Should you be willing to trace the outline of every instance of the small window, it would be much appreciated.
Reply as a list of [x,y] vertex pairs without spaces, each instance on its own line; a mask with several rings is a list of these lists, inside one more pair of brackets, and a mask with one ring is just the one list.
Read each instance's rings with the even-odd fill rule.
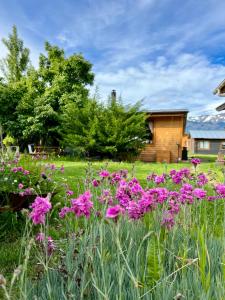
[[207,150],[211,149],[210,148],[210,142],[208,141],[199,141],[198,144],[198,149]]

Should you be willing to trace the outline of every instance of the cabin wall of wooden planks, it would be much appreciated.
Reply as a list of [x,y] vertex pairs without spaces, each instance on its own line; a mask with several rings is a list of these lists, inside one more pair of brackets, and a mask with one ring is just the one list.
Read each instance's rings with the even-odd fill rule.
[[150,120],[154,122],[153,140],[153,144],[147,144],[145,148],[140,155],[140,160],[147,162],[156,162],[154,161],[163,162],[163,161],[170,162],[177,162],[178,158],[181,158],[182,148],[184,145],[184,115],[172,116],[163,116],[158,115],[154,116],[150,116]]

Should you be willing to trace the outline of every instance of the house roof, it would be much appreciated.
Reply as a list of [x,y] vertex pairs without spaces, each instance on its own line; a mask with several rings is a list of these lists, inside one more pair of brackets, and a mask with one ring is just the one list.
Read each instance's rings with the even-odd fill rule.
[[148,110],[147,113],[155,113],[166,114],[170,113],[168,114],[175,113],[186,113],[190,112],[186,109],[160,109],[158,110]]
[[217,95],[216,94],[219,96],[225,96],[224,92],[225,84],[225,79],[214,89],[213,94]]
[[196,139],[224,139],[225,141],[225,130],[190,130],[190,137]]
[[[214,89],[213,94],[217,95],[221,97],[225,97],[225,79]],[[225,103],[222,104],[215,109],[218,111],[220,111],[225,110]]]
[[218,111],[220,111],[225,110],[225,103],[222,104],[215,109]]

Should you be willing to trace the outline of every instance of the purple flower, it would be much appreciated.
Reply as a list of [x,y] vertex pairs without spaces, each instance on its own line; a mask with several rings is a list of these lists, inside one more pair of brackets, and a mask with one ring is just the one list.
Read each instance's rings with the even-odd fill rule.
[[[52,254],[56,247],[54,242],[51,236],[48,236],[47,241],[47,250],[49,257]],[[36,241],[44,245],[45,245],[46,238],[45,234],[41,232],[36,235]]]
[[197,185],[201,187],[202,186],[206,185],[208,182],[208,180],[205,174],[203,173],[202,173],[197,176],[198,182],[197,180]]
[[87,218],[90,217],[91,210],[93,207],[93,202],[91,201],[90,200],[92,196],[90,192],[91,191],[86,191],[84,194],[80,195],[79,196],[77,199],[71,199],[71,209],[77,217],[84,216]]
[[37,234],[36,237],[36,241],[41,242],[43,242],[45,240],[45,236],[44,233],[41,232]]
[[63,207],[59,213],[59,217],[62,218],[64,218],[67,213],[71,212],[71,208],[67,207]]
[[45,222],[45,217],[52,207],[48,197],[45,198],[37,196],[35,200],[31,206],[32,210],[29,216],[31,216],[30,217],[35,225],[38,224],[44,224]]
[[103,178],[109,177],[110,173],[106,170],[103,170],[99,172],[99,176]]
[[66,193],[68,196],[71,196],[75,193],[71,190],[67,190]]
[[167,229],[171,230],[174,225],[175,225],[174,216],[170,211],[165,211],[167,212],[164,212],[163,216],[162,225],[166,227]]
[[127,209],[129,218],[136,220],[137,219],[141,218],[143,214],[143,212],[142,212],[140,207],[137,202],[133,201],[130,201],[128,206]]
[[98,198],[100,203],[106,203],[110,205],[114,204],[113,203],[113,198],[111,194],[110,190],[103,190],[102,193],[102,195]]
[[95,179],[92,181],[92,185],[95,187],[98,187],[100,183],[100,181]]
[[223,184],[217,184],[215,188],[216,189],[216,193],[223,197],[225,197],[225,185]]
[[51,170],[55,170],[56,169],[56,165],[55,164],[51,164],[50,167]]
[[155,176],[154,181],[157,185],[158,184],[165,183],[165,175],[164,174],[160,176]]
[[116,205],[113,207],[109,207],[106,212],[106,218],[113,218],[113,219],[117,218],[120,214],[124,212],[124,210],[120,205]]
[[193,158],[192,157],[191,162],[194,166],[195,167],[202,162],[201,161],[201,160],[197,158]]
[[200,199],[204,199],[206,196],[207,192],[205,190],[198,188],[197,188],[193,190],[193,194],[196,198]]
[[19,189],[23,189],[24,185],[21,183],[19,183],[18,186]]
[[28,170],[24,170],[23,173],[25,175],[29,175],[30,173],[30,171]]
[[60,168],[60,172],[63,173],[64,173],[65,169],[64,165],[63,164]]

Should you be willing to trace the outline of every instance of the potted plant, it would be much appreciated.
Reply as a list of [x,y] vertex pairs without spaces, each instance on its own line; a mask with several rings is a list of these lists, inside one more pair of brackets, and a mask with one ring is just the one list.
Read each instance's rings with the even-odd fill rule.
[[17,157],[16,159],[5,161],[0,162],[0,212],[9,209],[15,211],[21,210],[23,208],[27,208],[33,202],[37,195],[41,195],[45,197],[49,193],[55,194],[59,188],[54,178],[55,173],[62,169],[57,168],[52,164],[42,164],[35,161],[23,161],[23,164]]

